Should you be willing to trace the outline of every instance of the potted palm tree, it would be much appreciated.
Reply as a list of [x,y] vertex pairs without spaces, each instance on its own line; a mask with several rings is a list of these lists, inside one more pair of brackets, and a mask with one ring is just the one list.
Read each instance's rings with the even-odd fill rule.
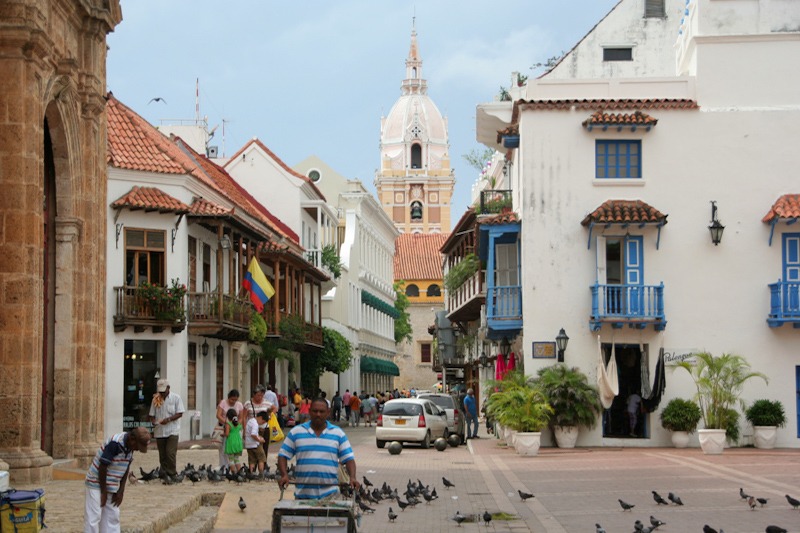
[[[486,387],[486,397],[491,399],[491,396],[497,392],[504,392],[514,388],[522,388],[527,387],[533,384],[534,379],[527,377],[522,371],[514,370],[507,373],[503,379],[499,380],[489,380]],[[503,440],[510,446],[514,446],[514,438],[516,431],[502,422],[490,409],[492,408],[492,401],[487,401],[487,411],[490,417],[494,419],[496,424],[498,437]]]
[[746,419],[753,425],[754,431],[754,442],[756,447],[762,449],[770,449],[774,448],[777,437],[777,428],[785,426],[786,421],[786,417],[783,405],[780,401],[776,400],[759,399],[755,401],[746,409],[745,414]]
[[603,408],[596,388],[590,385],[587,376],[576,367],[570,367],[560,363],[539,369],[536,382],[540,385],[553,409],[554,413],[550,420],[557,444],[561,448],[574,448],[578,435],[580,427],[593,428]]
[[707,352],[696,353],[694,365],[687,361],[680,361],[677,366],[689,372],[697,391],[695,399],[699,404],[705,429],[698,430],[701,447],[706,454],[721,454],[724,448],[727,429],[730,440],[738,433],[738,417],[734,417],[730,411],[736,412],[735,405],[739,402],[745,383],[753,378],[759,377],[768,383],[768,378],[762,373],[753,371],[744,357],[733,354],[726,354],[716,357]]
[[662,426],[666,430],[671,431],[673,445],[677,448],[687,448],[689,440],[689,434],[695,431],[702,415],[700,409],[696,403],[690,400],[679,398],[673,398],[666,406],[661,413],[660,418]]
[[544,393],[537,385],[519,387],[512,387],[507,390],[496,392],[490,396],[487,408],[503,425],[515,431],[514,444],[517,454],[527,456],[534,456],[538,454],[541,437],[541,430],[546,427],[553,410],[550,406]]

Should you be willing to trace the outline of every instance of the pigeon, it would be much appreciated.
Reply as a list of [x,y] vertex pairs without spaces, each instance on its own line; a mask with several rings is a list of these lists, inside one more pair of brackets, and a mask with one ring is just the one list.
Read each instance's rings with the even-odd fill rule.
[[408,508],[409,504],[409,503],[397,498],[396,500],[398,505],[401,509],[401,511],[404,511],[407,506]]
[[676,495],[669,491],[668,495],[668,499],[675,504],[680,506],[684,506],[680,498]]
[[800,505],[800,501],[792,497],[787,494],[785,496],[789,504],[795,509],[797,509]]
[[756,498],[756,500],[760,505],[762,507],[766,505],[768,501],[768,498],[762,498],[758,497],[760,498]]
[[598,523],[596,523],[596,533],[606,533],[606,530]]
[[703,533],[719,533],[715,529],[706,524],[706,525],[703,526]]
[[653,527],[653,528],[657,528],[661,526],[667,524],[651,515],[650,518],[650,522]]
[[240,497],[238,504],[239,509],[242,511],[244,511],[245,510],[247,505],[246,504],[243,498],[244,497]]
[[486,526],[488,527],[492,519],[492,514],[487,511],[489,510],[486,510],[483,514],[482,518],[485,523]]
[[620,499],[618,499],[618,501],[623,511],[629,511],[635,506],[634,504],[630,504]]
[[644,528],[644,524],[639,520],[637,519],[634,524],[634,528],[635,532],[639,532],[639,533],[643,532]]
[[153,97],[148,103],[148,105],[153,102],[162,102],[165,104],[167,104],[166,100],[164,98],[160,97]]
[[358,505],[361,510],[365,513],[374,513],[375,509],[368,506],[359,500],[357,500]]
[[744,500],[747,500],[750,496],[743,491],[743,488],[740,487],[739,492],[740,497]]
[[751,496],[749,496],[747,500],[747,502],[751,510],[751,511],[756,509],[757,503],[755,499]]
[[650,491],[652,492],[654,501],[659,505],[669,505],[668,502],[655,491]]
[[362,476],[364,486],[368,487],[372,487],[374,485],[364,476]]
[[394,522],[398,515],[395,513],[393,511],[392,507],[389,507],[388,512],[388,517],[390,522]]
[[432,495],[433,499],[438,499],[438,495],[437,494],[435,486],[434,488],[431,492],[431,497]]
[[467,517],[461,514],[458,510],[452,519],[457,522],[458,526],[461,527],[461,523],[465,521]]
[[433,497],[429,492],[425,491],[422,494],[423,498],[426,502],[426,504],[428,504],[435,499]]
[[530,498],[534,498],[535,497],[533,494],[524,492],[518,489],[518,493],[523,502]]
[[770,525],[766,527],[765,532],[768,533],[787,533],[787,530],[781,527],[774,525]]
[[455,485],[446,478],[444,477],[442,477],[442,481],[445,487],[448,488],[455,487]]
[[149,472],[145,472],[140,465],[140,468],[141,480],[145,482],[149,482],[158,477],[158,474],[157,469],[154,469]]

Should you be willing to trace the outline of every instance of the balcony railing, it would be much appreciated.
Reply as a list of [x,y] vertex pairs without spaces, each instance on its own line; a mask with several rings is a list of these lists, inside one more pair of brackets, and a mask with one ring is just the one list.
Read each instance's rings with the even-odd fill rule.
[[227,323],[248,328],[253,309],[250,299],[240,298],[227,294],[221,294],[221,309],[220,305],[220,295],[216,292],[204,292],[200,293],[188,293],[188,304],[189,322],[202,322]]
[[768,285],[770,290],[770,313],[767,320],[769,327],[779,327],[785,323],[793,323],[794,327],[800,328],[800,282],[796,281],[779,281]]
[[592,300],[591,329],[596,332],[603,323],[611,323],[616,327],[627,324],[643,327],[652,323],[656,330],[663,330],[666,325],[663,297],[664,288],[663,283],[657,285],[615,284],[595,284],[591,286]]
[[186,318],[184,308],[184,302],[155,304],[140,295],[139,287],[134,286],[114,287],[116,307],[114,318],[114,328],[116,332],[124,331],[128,326],[133,326],[135,331],[140,332],[149,327],[155,332],[159,332],[169,327],[175,333],[182,331],[186,326]]
[[512,190],[492,190],[494,189],[481,191],[480,200],[480,214],[495,214],[504,212],[512,208]]
[[[471,277],[467,278],[465,282],[455,290],[447,292],[448,309],[452,312],[460,309],[474,299],[479,299],[477,304],[481,303],[485,295],[484,286],[485,274],[485,270],[477,270]],[[479,306],[478,304],[475,311],[479,313]]]
[[522,310],[521,285],[515,285],[513,286],[500,286],[492,287],[487,289],[487,319],[492,320],[518,320],[522,318]]

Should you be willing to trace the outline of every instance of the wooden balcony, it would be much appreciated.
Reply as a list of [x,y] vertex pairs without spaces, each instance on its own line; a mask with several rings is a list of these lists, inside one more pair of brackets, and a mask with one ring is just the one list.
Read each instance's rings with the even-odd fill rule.
[[786,323],[792,324],[794,328],[800,328],[800,282],[796,281],[779,281],[768,285],[770,290],[770,312],[767,319],[769,327],[779,327]]
[[188,301],[187,309],[188,313],[189,331],[192,334],[232,341],[244,341],[248,339],[249,333],[249,324],[254,308],[249,299],[236,297],[232,295],[215,292],[202,292],[198,293],[188,293],[187,297]]
[[453,291],[447,291],[447,309],[450,310],[448,317],[451,321],[468,321],[475,320],[480,318],[480,309],[484,302],[486,295],[484,286],[486,273],[485,270],[478,270],[459,287]]
[[598,331],[603,323],[609,323],[615,328],[620,328],[626,324],[641,330],[651,323],[658,332],[666,328],[666,320],[664,312],[664,284],[656,285],[616,284],[595,284],[591,286],[592,300],[592,310],[590,324],[592,331]]
[[132,326],[135,332],[142,332],[149,328],[155,333],[161,332],[168,328],[174,333],[180,333],[186,326],[186,319],[184,307],[184,302],[173,305],[155,305],[139,295],[138,287],[132,286],[114,287],[115,295],[115,303],[114,328],[115,332],[120,332]]

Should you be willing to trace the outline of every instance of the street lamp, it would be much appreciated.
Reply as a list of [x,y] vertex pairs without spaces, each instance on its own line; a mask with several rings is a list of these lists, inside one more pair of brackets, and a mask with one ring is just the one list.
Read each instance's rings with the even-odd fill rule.
[[723,232],[725,228],[717,218],[717,210],[716,201],[711,201],[712,209],[712,217],[711,224],[708,228],[710,232],[712,242],[716,247],[721,241]]
[[209,346],[207,340],[204,340],[204,342],[201,347],[201,350],[202,354],[204,357],[208,355],[209,350]]
[[222,358],[224,355],[224,349],[221,344],[221,341],[216,348],[216,352],[217,358]]
[[485,352],[482,352],[479,358],[479,362],[481,367],[486,368],[490,365],[489,364],[488,358]]
[[566,350],[568,344],[569,338],[565,332],[564,328],[561,328],[556,338],[556,342],[558,351],[558,362],[564,362],[564,354]]
[[511,345],[507,337],[504,336],[500,343],[500,352],[506,360],[510,352]]

